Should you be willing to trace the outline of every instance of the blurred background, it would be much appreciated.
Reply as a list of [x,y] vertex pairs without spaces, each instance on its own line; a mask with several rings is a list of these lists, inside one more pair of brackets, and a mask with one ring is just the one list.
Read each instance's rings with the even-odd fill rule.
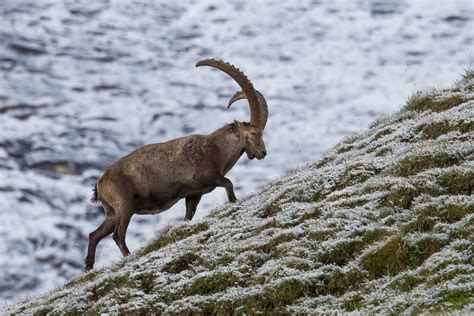
[[[95,181],[116,159],[145,144],[164,141],[191,133],[207,134],[236,119],[247,121],[249,117],[247,102],[241,101],[228,111],[225,106],[238,87],[228,76],[209,68],[194,68],[195,62],[207,58],[221,58],[241,68],[267,98],[270,115],[265,133],[268,155],[263,161],[250,161],[244,156],[229,174],[240,198],[255,192],[290,169],[298,168],[317,159],[332,146],[351,133],[363,130],[376,118],[395,112],[415,90],[448,87],[474,64],[474,0],[433,1],[308,1],[241,1],[199,0],[194,1],[32,0],[1,0],[0,5],[0,301],[9,301],[47,290],[82,272],[88,234],[102,222],[103,211],[89,202]],[[164,225],[183,220],[185,205],[183,201],[159,216],[134,216],[126,237],[132,251],[146,244]],[[204,217],[213,209],[227,202],[224,190],[219,188],[202,199],[194,220]],[[98,246],[97,268],[120,259],[120,252],[109,236]]]

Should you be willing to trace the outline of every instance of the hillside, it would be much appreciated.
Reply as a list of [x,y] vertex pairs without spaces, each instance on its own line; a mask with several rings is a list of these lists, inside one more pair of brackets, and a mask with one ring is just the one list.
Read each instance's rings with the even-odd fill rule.
[[414,94],[399,113],[377,121],[366,132],[350,137],[329,151],[322,159],[275,182],[254,196],[216,210],[209,216],[195,223],[182,223],[168,227],[152,243],[118,264],[88,273],[45,295],[6,308],[5,313],[111,312],[182,313],[196,312],[225,313],[233,310],[239,313],[251,313],[259,311],[280,311],[299,313],[321,313],[339,311],[352,311],[393,313],[469,309],[474,308],[474,263],[473,258],[474,198],[472,194],[474,183],[474,72],[468,72],[452,89]]
[[[313,162],[348,135],[367,127],[375,118],[393,113],[411,91],[429,87],[448,88],[468,68],[474,68],[473,52],[474,6],[472,1],[395,0],[345,1],[245,1],[199,0],[182,1],[42,0],[2,0],[0,7],[0,219],[0,302],[11,302],[50,290],[81,274],[90,232],[103,222],[103,211],[96,205],[88,204],[94,183],[113,162],[145,144],[162,142],[191,134],[209,134],[234,120],[248,120],[248,108],[243,101],[227,110],[225,105],[239,86],[223,73],[193,67],[199,60],[210,58],[224,59],[242,69],[267,99],[271,111],[264,139],[270,157],[262,161],[240,160],[230,172],[237,197],[243,197],[260,190],[291,170]],[[170,211],[152,216],[137,216],[132,219],[127,236],[128,247],[135,250],[146,244],[166,225],[181,220],[184,213],[184,201],[180,201]],[[206,217],[210,211],[227,202],[225,190],[216,190],[202,198],[195,219]],[[111,238],[103,240],[97,255],[96,267],[107,266],[121,258]]]

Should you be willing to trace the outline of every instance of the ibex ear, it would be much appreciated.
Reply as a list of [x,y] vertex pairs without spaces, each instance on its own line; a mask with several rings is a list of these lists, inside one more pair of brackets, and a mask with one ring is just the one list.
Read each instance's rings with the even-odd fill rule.
[[234,120],[234,123],[237,128],[241,128],[243,126],[242,123],[236,120]]

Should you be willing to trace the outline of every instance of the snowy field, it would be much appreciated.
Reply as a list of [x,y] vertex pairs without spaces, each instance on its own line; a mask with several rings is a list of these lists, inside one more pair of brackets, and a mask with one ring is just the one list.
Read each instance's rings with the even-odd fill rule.
[[[193,67],[198,60],[212,57],[224,59],[241,68],[267,98],[270,114],[265,136],[268,155],[263,161],[249,161],[243,157],[230,173],[238,198],[250,194],[288,171],[313,161],[343,137],[363,129],[376,118],[396,111],[414,90],[448,87],[468,68],[474,68],[474,3],[470,1],[306,1],[181,1],[176,4],[158,1],[43,1],[3,0],[0,6],[0,299],[9,300],[47,290],[82,272],[88,233],[97,227],[103,219],[102,211],[89,203],[94,183],[108,165],[137,147],[193,133],[207,134],[235,119],[248,120],[248,108],[243,100],[227,111],[226,102],[238,88],[227,76],[214,70]],[[182,220],[185,203],[181,203],[159,216],[134,216],[126,238],[132,251],[144,245],[167,223]],[[97,267],[119,259],[121,253],[109,237],[98,246]],[[204,217],[212,208],[227,203],[224,190],[219,189],[203,198],[195,219]]]

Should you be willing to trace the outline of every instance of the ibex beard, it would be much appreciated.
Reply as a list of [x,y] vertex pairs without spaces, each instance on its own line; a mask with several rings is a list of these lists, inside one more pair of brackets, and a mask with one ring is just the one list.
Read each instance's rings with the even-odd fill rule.
[[240,122],[236,121],[221,128],[209,135],[191,135],[162,143],[146,145],[121,158],[107,169],[94,188],[93,202],[100,201],[106,214],[104,222],[95,230],[89,234],[88,252],[85,262],[85,270],[91,270],[94,264],[96,248],[101,239],[112,233],[114,239],[124,257],[130,253],[125,241],[126,230],[133,214],[156,214],[168,209],[181,199],[185,198],[186,206],[185,220],[192,220],[202,196],[218,187],[224,187],[230,203],[236,201],[232,183],[225,175],[245,152],[249,159],[263,159],[266,155],[263,133],[268,117],[267,104],[262,94],[254,88],[253,84],[239,69],[228,63],[211,59],[197,62],[196,66],[209,66],[222,70],[236,81],[242,89],[229,100],[228,108],[234,102],[241,99],[247,99],[250,107],[250,122]]

